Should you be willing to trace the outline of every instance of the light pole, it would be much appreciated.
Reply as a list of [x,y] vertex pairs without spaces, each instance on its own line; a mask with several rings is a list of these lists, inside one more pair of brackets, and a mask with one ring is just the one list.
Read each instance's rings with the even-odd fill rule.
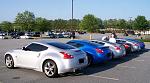
[[74,14],[74,10],[73,6],[74,8],[73,1],[73,0],[72,1],[72,13],[71,11],[72,15],[71,25],[71,29],[73,29],[73,21],[74,15],[73,12]]
[[132,17],[129,17],[130,25],[130,31],[132,29],[132,25],[131,23],[132,19],[131,21]]
[[72,21],[73,19],[73,13],[74,9],[73,6],[74,8],[73,4],[73,0],[72,1]]

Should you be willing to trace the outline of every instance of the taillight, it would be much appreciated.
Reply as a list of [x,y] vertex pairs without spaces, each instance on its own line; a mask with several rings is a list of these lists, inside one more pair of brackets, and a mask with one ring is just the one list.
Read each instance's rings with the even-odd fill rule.
[[115,46],[115,50],[121,50],[121,48],[117,46]]
[[98,48],[96,48],[96,51],[99,53],[103,53],[103,50],[102,50]]
[[64,55],[63,58],[66,59],[70,59],[75,58],[73,56],[65,52],[59,52]]
[[135,43],[132,45],[137,46],[139,45]]
[[124,45],[125,48],[129,48],[129,45],[125,44]]

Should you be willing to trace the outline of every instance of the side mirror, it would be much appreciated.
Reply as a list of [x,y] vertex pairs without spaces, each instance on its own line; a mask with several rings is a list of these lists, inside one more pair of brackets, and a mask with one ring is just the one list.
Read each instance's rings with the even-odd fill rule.
[[22,50],[28,51],[30,50],[25,47],[23,47]]
[[25,46],[24,48],[23,46],[22,50],[26,50]]

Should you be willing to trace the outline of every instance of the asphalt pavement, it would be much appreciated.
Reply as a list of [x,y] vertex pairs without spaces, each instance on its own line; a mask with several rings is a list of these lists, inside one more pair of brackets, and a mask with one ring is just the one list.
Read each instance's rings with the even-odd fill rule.
[[0,38],[0,83],[150,83],[150,43],[146,43],[146,49],[143,51],[137,52],[130,54],[127,56],[120,59],[117,59],[109,61],[105,63],[94,65],[90,67],[88,67],[84,69],[79,72],[75,73],[68,73],[60,75],[58,78],[50,78],[46,77],[43,73],[36,71],[22,68],[10,69],[6,68],[4,62],[4,57],[3,57],[5,52],[12,49],[18,49],[29,43],[33,41],[47,40],[52,41],[57,41],[66,42],[70,40],[70,39],[27,39],[15,39],[1,40]]

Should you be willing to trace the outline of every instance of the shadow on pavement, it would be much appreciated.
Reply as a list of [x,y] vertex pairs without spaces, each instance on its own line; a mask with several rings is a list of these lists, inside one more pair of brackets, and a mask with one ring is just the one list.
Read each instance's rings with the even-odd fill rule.
[[87,67],[86,68],[81,70],[78,72],[72,73],[68,73],[64,74],[61,76],[60,77],[76,76],[87,75],[89,75],[104,71],[105,71],[114,67],[118,65],[119,64],[127,62],[140,56],[141,56],[141,54],[145,53],[150,51],[150,49],[146,49],[138,52],[131,53],[124,57],[116,59],[111,60],[107,62],[99,64],[95,64],[91,66]]

